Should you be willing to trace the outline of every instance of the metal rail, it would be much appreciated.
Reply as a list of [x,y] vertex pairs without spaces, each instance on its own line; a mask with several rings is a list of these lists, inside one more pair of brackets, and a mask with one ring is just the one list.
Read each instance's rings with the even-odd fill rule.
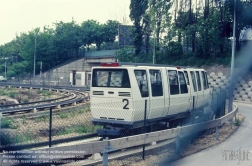
[[[71,94],[69,95],[64,97],[53,99],[48,100],[31,102],[27,103],[18,104],[10,105],[6,105],[9,107],[15,107],[13,108],[7,108],[4,106],[2,106],[2,110],[0,110],[0,112],[4,114],[8,113],[9,114],[13,114],[17,112],[32,111],[37,112],[37,110],[41,110],[47,108],[54,107],[52,108],[66,106],[75,103],[75,104],[78,103],[85,101],[89,99],[89,96],[85,96],[85,94],[81,92],[77,91],[72,91],[64,89],[53,89],[55,88],[41,86],[35,85],[14,84],[5,83],[1,83],[0,86],[17,87],[39,89],[43,88],[44,89],[48,89],[66,92]],[[41,103],[43,102],[54,102],[52,103],[36,104],[37,103]],[[28,105],[30,106],[17,107],[21,105]],[[58,101],[56,100],[61,100],[59,99],[65,99],[64,101]],[[31,104],[35,104],[37,105],[29,105]],[[68,97],[67,99],[64,98]]]

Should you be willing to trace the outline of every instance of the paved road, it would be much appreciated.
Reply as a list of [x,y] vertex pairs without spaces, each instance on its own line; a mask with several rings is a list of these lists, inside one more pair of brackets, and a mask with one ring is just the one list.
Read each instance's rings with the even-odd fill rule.
[[[252,105],[241,103],[234,103],[237,104],[239,109],[239,113],[245,116],[245,119],[241,125],[235,133],[229,138],[224,142],[216,146],[210,148],[189,156],[166,165],[173,166],[239,166],[252,166]],[[232,158],[232,154],[236,154],[234,155],[239,157]]]

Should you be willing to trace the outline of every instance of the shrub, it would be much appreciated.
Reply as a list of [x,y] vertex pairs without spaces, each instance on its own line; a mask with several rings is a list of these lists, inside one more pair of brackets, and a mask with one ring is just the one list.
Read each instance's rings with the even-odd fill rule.
[[24,103],[28,103],[29,99],[28,101],[28,98],[23,98],[22,101]]
[[6,118],[2,118],[1,121],[1,127],[4,128],[10,128],[14,127],[14,126],[13,122],[14,124],[14,119],[7,117]]

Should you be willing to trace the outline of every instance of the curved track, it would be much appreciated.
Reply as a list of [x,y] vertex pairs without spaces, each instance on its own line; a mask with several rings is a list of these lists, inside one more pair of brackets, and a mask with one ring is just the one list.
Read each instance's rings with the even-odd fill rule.
[[3,86],[13,87],[24,88],[41,89],[62,92],[68,94],[62,97],[53,99],[38,101],[26,103],[19,104],[5,105],[0,107],[0,111],[2,114],[6,114],[11,115],[18,113],[23,113],[32,112],[43,111],[44,109],[52,107],[53,108],[59,108],[71,105],[75,105],[79,103],[84,102],[89,100],[89,97],[87,93],[83,91],[84,92],[80,92],[79,89],[75,88],[69,87],[69,89],[64,89],[68,87],[49,87],[34,85],[19,84],[1,83],[0,85]]

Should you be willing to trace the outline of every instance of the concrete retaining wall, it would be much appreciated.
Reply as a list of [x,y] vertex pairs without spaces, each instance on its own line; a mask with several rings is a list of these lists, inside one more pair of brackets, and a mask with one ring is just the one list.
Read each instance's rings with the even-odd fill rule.
[[[247,102],[252,102],[252,81],[246,81],[241,77],[237,77],[234,83],[234,89],[233,94],[234,100],[246,101]],[[227,91],[227,96],[229,92],[229,90],[228,92],[230,83],[229,78],[225,77],[223,73],[220,72],[216,73],[212,72],[208,74],[208,79],[211,87],[216,88],[225,88]]]

